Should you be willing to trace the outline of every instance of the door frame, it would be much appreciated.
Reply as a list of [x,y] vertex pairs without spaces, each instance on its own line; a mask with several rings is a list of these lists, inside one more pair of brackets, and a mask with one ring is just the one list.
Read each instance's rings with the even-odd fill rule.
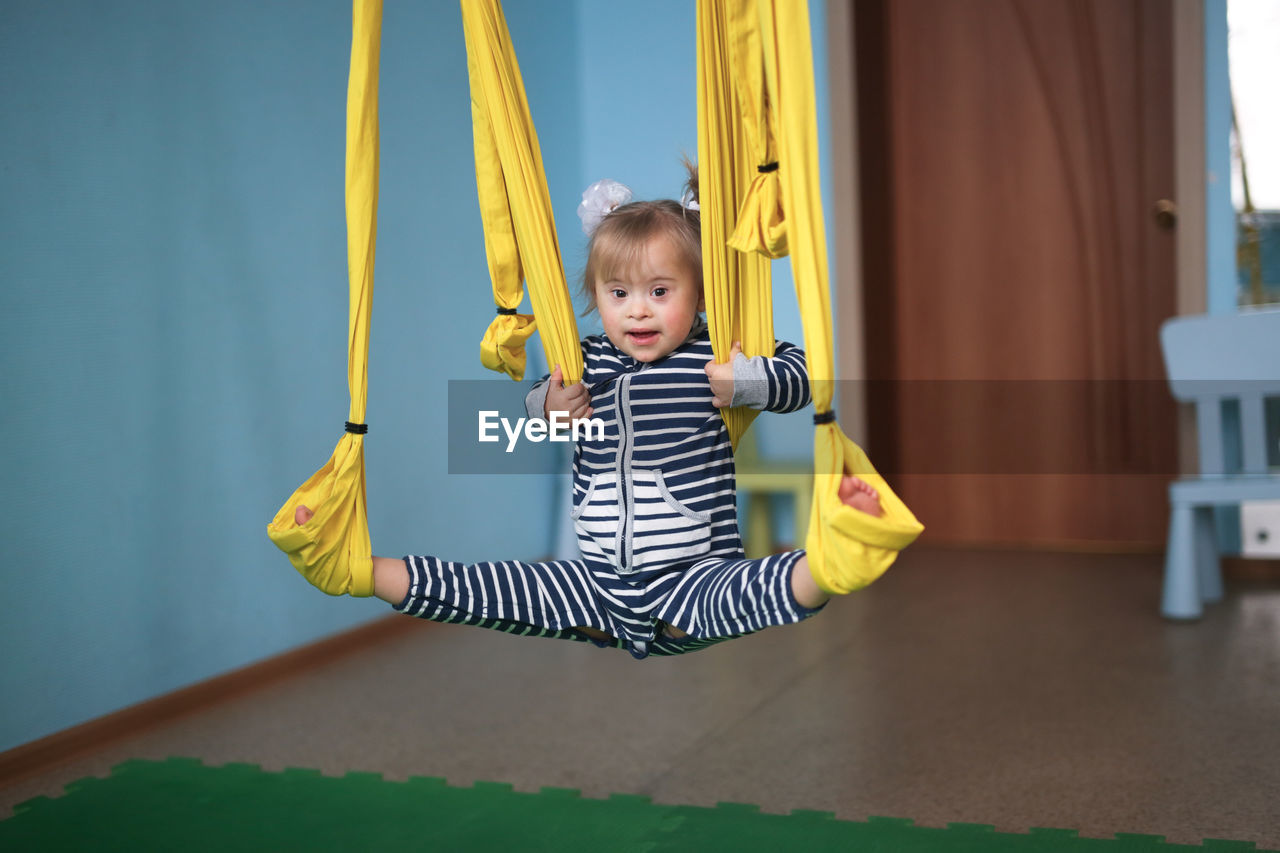
[[[838,402],[840,420],[849,436],[866,447],[868,436],[865,387],[860,380],[866,379],[866,337],[862,262],[857,105],[854,5],[859,0],[826,0],[830,135],[833,233],[841,238],[830,240],[834,261],[835,320],[838,339],[844,343],[837,351],[837,375],[844,379]],[[1204,31],[1204,0],[1174,0],[1173,25],[1175,191],[1178,208],[1178,234],[1176,256],[1176,308],[1180,315],[1204,313],[1207,303],[1207,248]],[[1186,473],[1196,470],[1195,422],[1187,407],[1181,407],[1179,427],[1179,470]]]

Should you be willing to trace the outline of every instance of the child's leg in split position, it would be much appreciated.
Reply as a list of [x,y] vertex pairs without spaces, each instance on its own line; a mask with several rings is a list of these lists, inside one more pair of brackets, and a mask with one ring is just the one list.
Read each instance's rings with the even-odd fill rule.
[[[373,556],[374,595],[394,605],[401,603],[408,594],[410,580],[403,560]],[[875,517],[883,514],[877,492],[869,484],[857,477],[844,477],[838,493],[843,503]],[[807,557],[796,562],[791,575],[792,592],[800,605],[809,609],[816,609],[828,601],[831,596],[818,587],[808,568]],[[305,506],[298,506],[295,515],[296,524],[304,525],[314,514]],[[591,628],[579,628],[586,633],[599,639],[608,639],[608,635]],[[667,626],[671,636],[680,637],[685,633],[674,626]]]
[[[802,556],[793,566],[790,577],[791,590],[798,604],[807,609],[814,610],[824,605],[832,596],[819,588],[808,567],[807,556]],[[858,510],[877,517],[883,515],[883,509],[880,503],[878,494],[872,486],[858,477],[847,476],[842,479],[838,494],[843,503]],[[668,636],[678,639],[688,636],[685,631],[673,625],[667,624],[664,629]]]

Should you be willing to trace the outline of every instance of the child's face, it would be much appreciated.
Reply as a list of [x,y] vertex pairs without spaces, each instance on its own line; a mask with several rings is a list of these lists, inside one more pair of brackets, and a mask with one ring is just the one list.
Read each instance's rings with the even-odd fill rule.
[[701,289],[694,274],[680,256],[672,242],[665,234],[651,236],[635,267],[617,272],[615,279],[595,281],[596,302],[606,335],[623,352],[640,362],[652,362],[667,356],[685,341],[703,305]]

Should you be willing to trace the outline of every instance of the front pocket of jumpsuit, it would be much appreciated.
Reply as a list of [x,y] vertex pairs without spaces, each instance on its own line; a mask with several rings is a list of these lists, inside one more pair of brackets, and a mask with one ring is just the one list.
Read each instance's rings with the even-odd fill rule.
[[633,499],[633,513],[631,531],[630,563],[633,569],[654,568],[693,561],[709,552],[711,547],[711,518],[709,513],[696,512],[680,502],[666,485],[662,471],[654,469],[632,471]]
[[572,517],[583,557],[614,563],[617,552],[620,521],[616,475],[612,470],[593,474],[588,487],[574,507]]

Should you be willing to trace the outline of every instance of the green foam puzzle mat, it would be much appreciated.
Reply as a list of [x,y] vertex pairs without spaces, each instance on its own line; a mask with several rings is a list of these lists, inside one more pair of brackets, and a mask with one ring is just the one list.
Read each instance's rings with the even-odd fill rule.
[[440,778],[415,777],[401,783],[366,772],[328,778],[313,770],[266,772],[248,763],[210,767],[193,758],[128,762],[115,767],[110,776],[73,782],[63,797],[34,799],[19,805],[11,818],[0,822],[0,851],[20,851],[287,850],[596,851],[882,851],[892,853],[1026,853],[1033,851],[1096,853],[1191,851],[1222,853],[1257,850],[1252,842],[1206,840],[1202,846],[1166,843],[1161,836],[1128,834],[1107,839],[1079,837],[1073,829],[1032,829],[1027,834],[998,832],[983,824],[951,824],[945,828],[915,826],[910,820],[873,817],[865,821],[838,820],[826,812],[797,811],[787,815],[763,814],[754,806],[726,803],[713,808],[654,804],[646,797],[618,795],[605,799],[582,798],[576,790],[545,788],[536,793],[517,792],[505,784],[480,782],[471,787],[450,786]]

